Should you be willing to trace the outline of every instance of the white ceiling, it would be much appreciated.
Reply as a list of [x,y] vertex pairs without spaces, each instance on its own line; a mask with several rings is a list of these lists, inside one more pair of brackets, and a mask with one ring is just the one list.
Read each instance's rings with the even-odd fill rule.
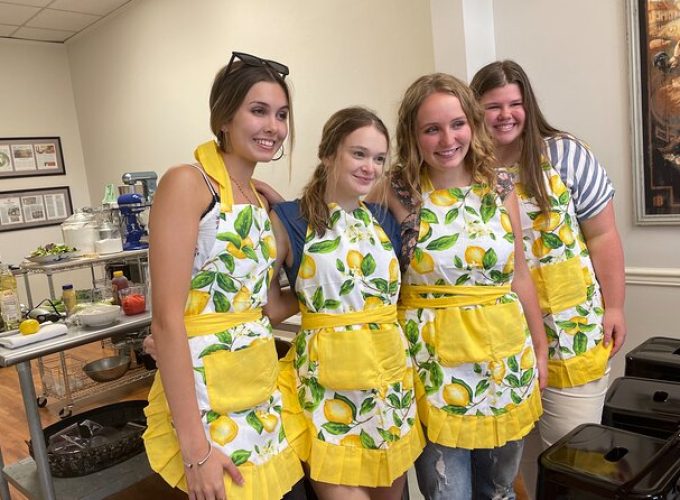
[[62,43],[81,31],[104,18],[131,0],[0,0],[0,37]]

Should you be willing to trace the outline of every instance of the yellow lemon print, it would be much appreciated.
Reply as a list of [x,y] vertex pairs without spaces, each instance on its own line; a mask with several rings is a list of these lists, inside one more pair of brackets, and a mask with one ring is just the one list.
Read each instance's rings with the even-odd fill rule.
[[465,387],[458,383],[455,382],[450,384],[445,385],[443,389],[443,398],[447,405],[466,407],[470,404],[470,396]]
[[275,259],[277,255],[277,250],[275,240],[273,236],[269,235],[263,238],[262,245],[266,247],[268,251],[269,257]]
[[589,286],[593,283],[592,276],[588,268],[587,267],[583,267],[582,269],[585,282],[587,286]]
[[250,307],[251,292],[246,286],[242,286],[242,287],[235,295],[232,303],[234,311],[239,312],[247,311]]
[[587,324],[587,318],[582,316],[576,316],[571,318],[570,318],[569,322],[574,323],[575,326],[564,329],[565,333],[570,335],[574,335],[580,331],[580,324]]
[[421,220],[420,223],[419,228],[418,241],[420,242],[422,241],[430,235],[431,231],[430,225],[427,221]]
[[471,266],[476,267],[483,267],[483,258],[485,253],[484,249],[478,246],[469,246],[465,251],[464,257],[466,262]]
[[187,299],[185,307],[185,316],[192,316],[200,314],[205,308],[210,298],[210,293],[208,292],[197,290],[190,290]]
[[386,431],[391,434],[397,438],[401,437],[401,429],[398,427],[393,425]]
[[532,226],[534,230],[539,231],[552,231],[559,225],[560,221],[560,217],[558,213],[553,212],[549,212],[547,218],[545,213],[540,213],[534,220]]
[[353,250],[349,250],[346,256],[346,262],[349,268],[353,270],[357,274],[361,274],[361,267],[363,260],[363,255],[359,251]]
[[504,409],[509,412],[515,408],[516,406],[516,404],[511,402],[506,405],[505,405]]
[[501,213],[500,219],[501,225],[506,232],[507,233],[512,233],[512,227],[509,215],[507,213],[503,212],[504,213]]
[[345,436],[345,437],[340,440],[339,444],[343,446],[354,447],[362,448],[363,447],[360,436],[355,434]]
[[417,256],[412,260],[410,265],[413,270],[419,274],[426,274],[432,272],[434,269],[434,261],[431,255],[425,252],[421,252],[419,260]]
[[488,369],[490,373],[492,378],[496,383],[500,383],[503,379],[505,375],[506,369],[504,363],[500,362],[492,361],[488,365]]
[[558,175],[552,175],[549,180],[550,186],[553,193],[558,197],[564,193],[567,189],[566,187]]
[[404,391],[411,390],[414,385],[414,381],[415,373],[413,367],[408,367],[405,371],[404,376],[402,380],[402,388]]
[[571,229],[568,224],[564,224],[560,229],[558,233],[560,239],[565,245],[569,246],[575,241],[573,233]]
[[344,424],[348,425],[353,421],[351,407],[346,402],[339,399],[332,399],[326,401],[324,404],[324,415],[329,422]]
[[376,231],[378,235],[379,240],[383,243],[389,243],[390,241],[389,237],[387,235],[384,231],[381,226],[375,225],[377,226],[374,226]]
[[229,417],[224,415],[219,417],[210,424],[209,428],[211,437],[214,442],[222,446],[234,440],[238,433],[238,425]]
[[316,272],[316,266],[315,262],[313,258],[306,253],[303,257],[300,267],[299,273],[299,277],[303,279],[310,279],[314,277]]
[[540,259],[550,253],[550,248],[545,245],[541,236],[533,242],[532,247],[532,252],[534,256]]
[[456,197],[451,194],[448,190],[436,190],[431,193],[430,198],[433,204],[444,207],[453,205],[458,201]]
[[473,184],[472,189],[473,193],[480,197],[482,197],[489,192],[489,189],[487,185],[483,184]]
[[518,182],[514,184],[514,189],[518,197],[526,197],[526,191],[523,184]]
[[533,367],[535,359],[533,350],[531,347],[527,347],[522,354],[520,360],[520,367],[523,371]]
[[389,265],[389,281],[392,282],[397,281],[399,278],[399,270],[400,272],[398,260],[396,258],[392,258]]
[[256,416],[263,426],[264,430],[268,433],[270,433],[274,431],[277,425],[278,419],[276,415],[262,411],[257,411]]
[[241,245],[238,249],[232,242],[228,242],[226,246],[226,251],[234,257],[238,259],[245,259],[246,255],[243,250],[244,248],[248,247],[252,248],[253,244],[252,245],[252,241],[248,236],[242,240]]
[[508,259],[505,264],[503,268],[503,273],[505,274],[509,274],[513,272],[514,270],[514,251],[512,251],[508,257]]
[[430,345],[434,345],[436,332],[435,329],[435,325],[434,321],[429,321],[423,325],[421,332],[422,337],[425,343]]
[[384,305],[380,297],[370,296],[372,297],[367,297],[364,303],[364,304],[363,310],[368,310],[375,309]]

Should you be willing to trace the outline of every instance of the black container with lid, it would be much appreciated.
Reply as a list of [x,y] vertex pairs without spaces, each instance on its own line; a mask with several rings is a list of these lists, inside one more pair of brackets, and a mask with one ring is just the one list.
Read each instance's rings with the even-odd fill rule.
[[625,361],[625,375],[629,376],[680,382],[680,338],[660,337],[652,337],[635,348],[626,354]]
[[651,436],[665,439],[680,430],[680,382],[676,382],[632,377],[620,377],[614,381],[607,392],[603,409],[602,424]]
[[617,499],[680,500],[680,488],[677,483],[680,478],[680,434],[676,434],[667,440],[660,439],[596,424],[584,424],[577,427],[542,453],[539,458],[538,498],[542,500],[578,500]]

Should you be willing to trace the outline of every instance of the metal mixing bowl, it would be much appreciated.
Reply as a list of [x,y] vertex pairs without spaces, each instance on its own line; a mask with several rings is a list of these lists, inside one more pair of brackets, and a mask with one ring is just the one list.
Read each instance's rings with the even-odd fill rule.
[[93,380],[100,382],[105,382],[115,380],[123,376],[129,368],[130,360],[129,356],[114,356],[103,358],[90,362],[83,366],[83,371]]

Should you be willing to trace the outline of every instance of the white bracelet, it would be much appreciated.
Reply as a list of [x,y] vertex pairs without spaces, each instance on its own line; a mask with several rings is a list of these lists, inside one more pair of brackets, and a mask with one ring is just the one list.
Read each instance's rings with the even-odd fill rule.
[[188,469],[191,469],[194,465],[201,466],[205,464],[207,462],[211,455],[213,448],[211,441],[208,441],[209,447],[208,451],[203,459],[200,460],[196,462],[196,464],[191,463],[183,462],[184,466]]

